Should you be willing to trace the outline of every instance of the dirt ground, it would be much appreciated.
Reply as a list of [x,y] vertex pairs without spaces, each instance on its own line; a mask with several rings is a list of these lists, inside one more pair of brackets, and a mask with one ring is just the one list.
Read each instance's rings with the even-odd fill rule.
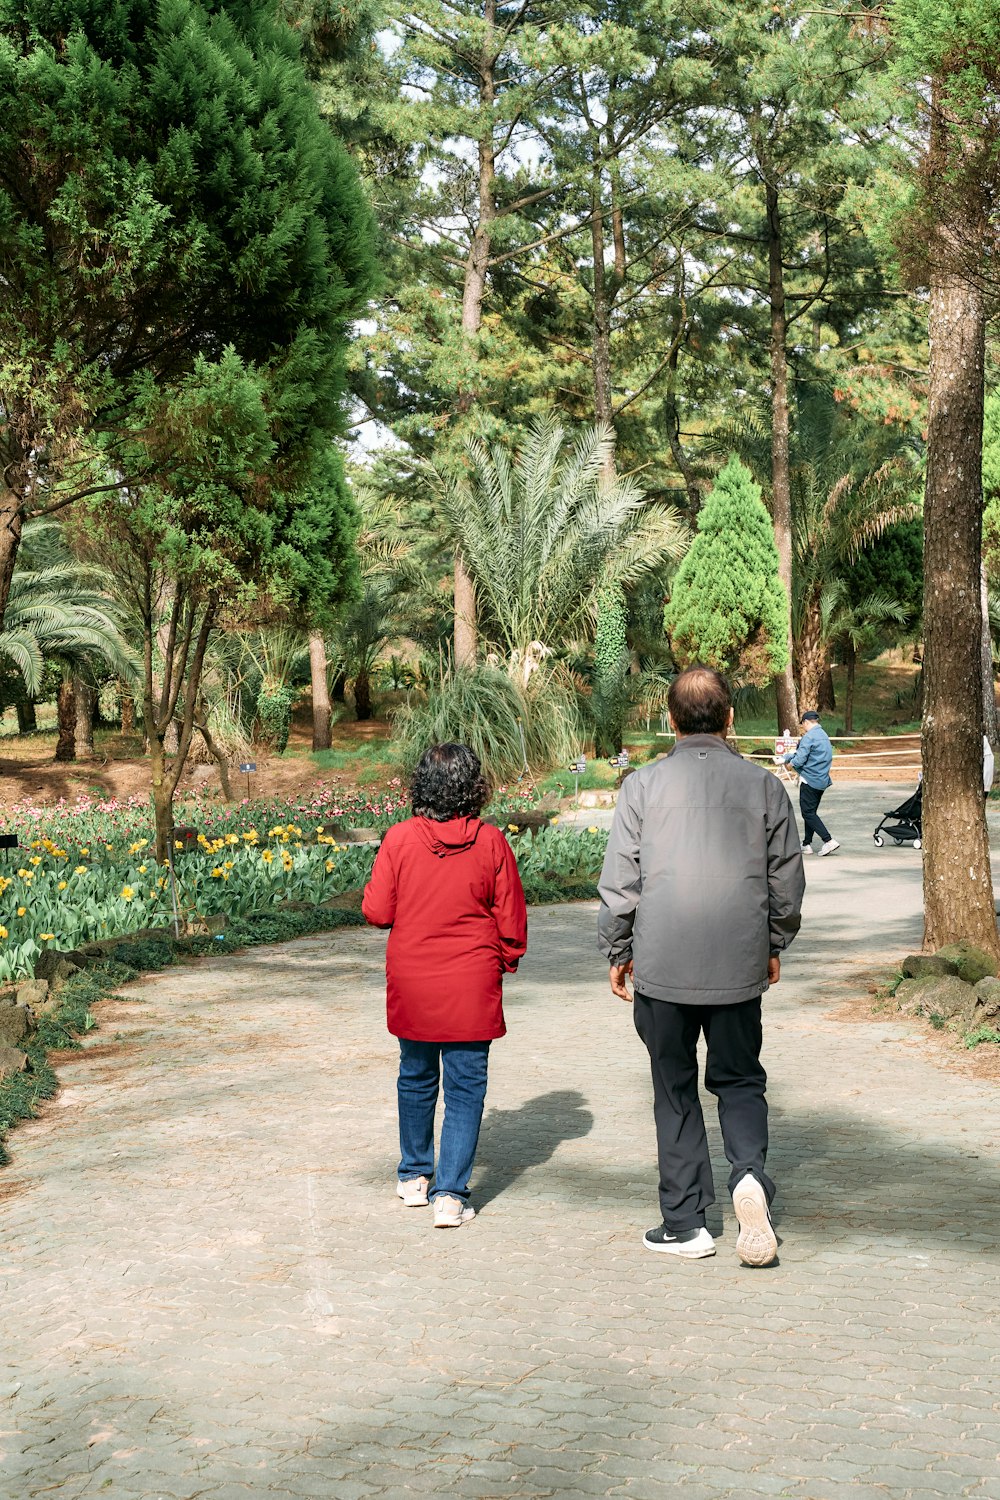
[[[124,739],[120,734],[97,734],[98,752],[93,759],[59,764],[53,758],[55,735],[44,734],[0,739],[0,806],[8,807],[25,800],[48,806],[64,799],[71,802],[85,796],[122,799],[149,794],[149,767],[136,739]],[[280,758],[259,756],[250,788],[252,798],[294,797],[322,783],[347,790],[356,785],[360,772],[371,760],[353,759],[351,751],[362,752],[370,743],[387,740],[391,729],[382,721],[336,724],[333,747],[345,757],[345,763],[336,769],[322,769],[310,757],[310,732],[307,723],[294,723],[289,747],[295,754]],[[218,786],[217,773],[210,767],[189,762],[179,785],[179,796],[187,789]],[[238,797],[246,795],[246,778],[233,771],[233,793]]]

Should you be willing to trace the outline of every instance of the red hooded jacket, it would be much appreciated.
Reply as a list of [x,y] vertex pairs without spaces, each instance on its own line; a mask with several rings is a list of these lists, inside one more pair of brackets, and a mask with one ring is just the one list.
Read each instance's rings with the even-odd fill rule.
[[440,1042],[491,1040],[506,1034],[502,1005],[502,973],[514,972],[527,946],[526,904],[514,854],[501,831],[477,818],[457,818],[443,822],[414,817],[388,828],[363,897],[363,913],[371,925],[391,928],[386,957],[388,1031],[408,1040]]

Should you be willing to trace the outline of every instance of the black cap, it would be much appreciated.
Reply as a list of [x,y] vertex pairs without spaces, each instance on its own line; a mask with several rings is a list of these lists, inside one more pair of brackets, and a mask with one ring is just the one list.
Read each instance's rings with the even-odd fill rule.
[[812,721],[819,722],[820,716],[818,712],[810,710],[801,714],[801,722]]

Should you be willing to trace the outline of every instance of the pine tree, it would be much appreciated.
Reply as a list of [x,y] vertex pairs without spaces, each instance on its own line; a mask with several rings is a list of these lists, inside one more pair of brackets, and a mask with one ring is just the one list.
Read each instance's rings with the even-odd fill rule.
[[225,360],[230,384],[240,362],[251,402],[261,385],[270,428],[269,462],[252,477],[251,504],[265,509],[272,491],[294,492],[320,438],[340,427],[347,333],[375,280],[370,217],[352,162],[320,116],[295,33],[269,0],[210,4],[192,0],[126,0],[104,7],[87,0],[10,0],[0,13],[0,271],[5,293],[0,306],[0,619],[25,517],[52,512],[95,490],[125,485],[176,487],[173,454],[183,449],[192,378],[207,389]]
[[676,575],[664,619],[676,660],[686,664],[697,660],[732,675],[740,682],[757,687],[766,686],[788,663],[785,622],[788,605],[778,572],[778,558],[770,518],[749,470],[733,456],[721,471],[698,517],[698,532]]

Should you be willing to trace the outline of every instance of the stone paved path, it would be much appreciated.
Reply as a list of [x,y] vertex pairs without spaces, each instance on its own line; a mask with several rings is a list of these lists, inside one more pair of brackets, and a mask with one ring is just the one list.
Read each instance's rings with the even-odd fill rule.
[[495,1049],[473,1224],[447,1235],[394,1200],[393,1048],[383,1029],[380,936],[356,930],[178,970],[139,985],[112,1021],[126,1040],[64,1067],[64,1089],[43,1118],[13,1136],[14,1164],[0,1176],[0,1497],[131,1500],[311,1500],[614,1496],[629,1500],[1000,1497],[1000,1351],[996,1237],[1000,1198],[1000,1135],[995,1088],[944,1070],[908,1023],[855,1023],[830,1016],[859,962],[919,941],[919,857],[906,850],[871,851],[870,826],[896,789],[832,793],[829,820],[851,851],[811,865],[807,928],[767,1006],[780,1264],[755,1272],[736,1262],[731,1209],[721,1204],[710,1227],[724,1239],[716,1259],[683,1265],[644,1252],[638,1238],[657,1219],[647,1069],[626,1008],[611,998],[593,947],[593,906],[534,911],[529,959],[509,991],[509,1037]]

